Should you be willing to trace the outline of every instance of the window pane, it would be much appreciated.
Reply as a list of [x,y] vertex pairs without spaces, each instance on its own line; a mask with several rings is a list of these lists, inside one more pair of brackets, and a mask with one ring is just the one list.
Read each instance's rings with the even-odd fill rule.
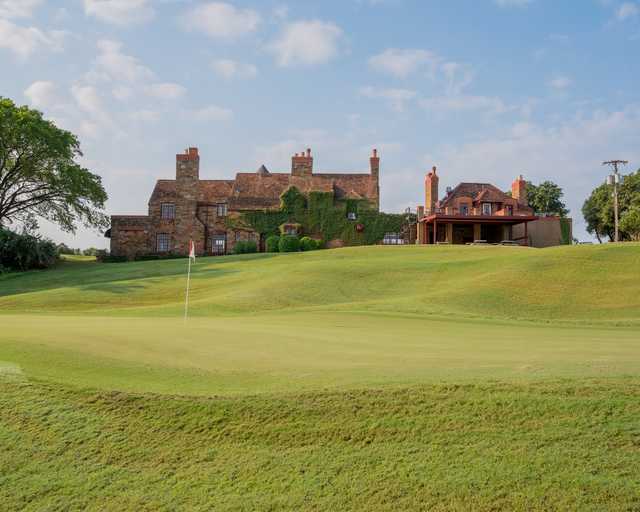
[[161,204],[161,218],[166,219],[171,219],[175,218],[175,205],[170,203],[165,203]]
[[160,233],[158,234],[157,235],[157,251],[160,252],[168,252],[170,249],[170,234]]

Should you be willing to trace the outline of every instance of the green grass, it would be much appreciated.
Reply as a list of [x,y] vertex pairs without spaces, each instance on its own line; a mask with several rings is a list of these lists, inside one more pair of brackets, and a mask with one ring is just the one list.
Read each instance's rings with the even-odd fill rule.
[[118,264],[68,260],[53,270],[0,276],[0,510],[553,510],[640,510],[640,426],[640,244],[614,244],[534,250],[496,247],[367,247],[284,255],[252,255],[199,259],[193,270],[190,320],[182,321],[186,260]]

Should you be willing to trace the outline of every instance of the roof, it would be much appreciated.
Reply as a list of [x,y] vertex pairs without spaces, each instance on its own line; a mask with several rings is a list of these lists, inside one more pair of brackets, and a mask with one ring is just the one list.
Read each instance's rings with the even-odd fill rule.
[[[293,186],[305,194],[312,192],[321,192],[334,193],[337,199],[376,199],[378,195],[377,180],[369,174],[315,173],[308,177],[296,176],[289,173],[271,173],[263,166],[256,172],[238,172],[234,180],[199,180],[198,201],[207,203],[228,202],[231,209],[250,209],[277,208],[280,204],[280,196],[289,188]],[[158,180],[149,202],[176,199],[176,180]]]
[[445,207],[456,198],[463,197],[470,197],[474,202],[478,201],[497,202],[504,202],[512,198],[495,186],[487,183],[460,183],[446,196],[439,202],[439,207]]

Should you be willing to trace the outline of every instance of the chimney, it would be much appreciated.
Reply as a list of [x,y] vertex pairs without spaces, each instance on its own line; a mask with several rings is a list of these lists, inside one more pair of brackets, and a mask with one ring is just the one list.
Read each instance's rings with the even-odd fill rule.
[[380,159],[378,155],[377,149],[373,149],[373,152],[371,157],[370,158],[370,172],[371,176],[377,178],[378,180],[379,176]]
[[199,180],[199,156],[197,147],[191,147],[186,149],[184,153],[176,155],[176,180]]
[[291,172],[292,176],[309,177],[313,174],[313,158],[311,155],[311,149],[307,147],[306,152],[302,152],[299,154],[296,153],[292,158],[292,167]]
[[430,213],[434,210],[438,201],[438,188],[439,178],[436,172],[436,167],[434,166],[431,172],[428,173],[425,178],[425,210]]
[[528,206],[528,202],[526,186],[526,181],[521,174],[512,182],[512,197],[517,200],[518,204],[525,206]]

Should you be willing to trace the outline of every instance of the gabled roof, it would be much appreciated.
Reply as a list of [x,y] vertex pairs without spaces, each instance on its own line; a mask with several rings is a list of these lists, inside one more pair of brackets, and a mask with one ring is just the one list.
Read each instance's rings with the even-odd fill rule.
[[493,185],[486,183],[465,183],[463,182],[458,185],[446,196],[439,202],[439,207],[446,207],[455,199],[461,197],[470,197],[473,201],[502,202],[508,201],[512,198]]

